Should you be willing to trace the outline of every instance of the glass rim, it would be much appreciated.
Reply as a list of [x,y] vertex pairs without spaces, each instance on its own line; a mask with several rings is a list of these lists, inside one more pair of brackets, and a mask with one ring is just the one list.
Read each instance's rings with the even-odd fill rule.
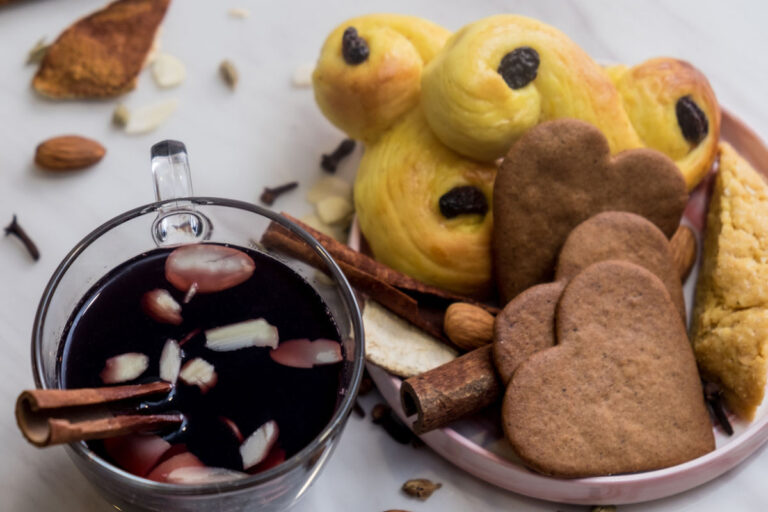
[[157,211],[162,207],[174,203],[184,203],[203,206],[223,206],[247,211],[260,215],[278,223],[308,243],[326,265],[333,278],[339,285],[339,292],[350,311],[355,343],[355,350],[352,360],[353,367],[351,382],[343,399],[326,426],[308,445],[279,465],[263,472],[236,480],[203,484],[176,484],[152,481],[132,474],[108,462],[88,449],[83,442],[69,443],[70,450],[83,460],[94,464],[118,478],[126,479],[133,485],[147,490],[173,495],[205,495],[244,490],[269,481],[286,474],[307,460],[315,450],[342,428],[353,407],[363,373],[364,361],[364,334],[359,306],[351,286],[337,264],[321,244],[305,230],[278,213],[249,202],[223,198],[195,196],[171,199],[149,203],[127,211],[108,220],[89,233],[74,246],[57,267],[45,288],[35,315],[31,343],[33,376],[36,387],[40,389],[48,389],[43,372],[42,351],[43,325],[53,296],[62,278],[82,252],[105,233],[132,219]]

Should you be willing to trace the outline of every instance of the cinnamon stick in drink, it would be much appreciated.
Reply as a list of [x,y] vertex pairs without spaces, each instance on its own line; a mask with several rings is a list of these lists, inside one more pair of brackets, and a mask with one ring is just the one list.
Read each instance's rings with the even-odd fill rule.
[[29,442],[39,447],[93,439],[100,439],[135,432],[159,429],[180,424],[184,420],[181,414],[138,414],[130,412],[123,414],[116,413],[112,407],[113,403],[157,394],[170,392],[172,385],[166,382],[153,382],[145,384],[118,386],[99,388],[65,389],[39,389],[23,391],[18,397],[16,405],[16,419],[21,432]]

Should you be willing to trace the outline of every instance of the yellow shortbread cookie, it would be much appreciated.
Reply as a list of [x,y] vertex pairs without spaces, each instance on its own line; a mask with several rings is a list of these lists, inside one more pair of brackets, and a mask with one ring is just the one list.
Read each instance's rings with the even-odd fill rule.
[[697,285],[692,327],[692,342],[699,367],[703,377],[721,384],[728,407],[742,417],[751,420],[763,399],[768,368],[768,186],[764,180],[730,145],[723,143],[720,148],[720,169],[716,179],[707,219],[707,231],[702,264]]

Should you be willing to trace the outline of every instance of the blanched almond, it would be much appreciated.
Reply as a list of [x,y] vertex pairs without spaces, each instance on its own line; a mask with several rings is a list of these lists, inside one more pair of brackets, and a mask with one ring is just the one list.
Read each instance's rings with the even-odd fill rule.
[[187,362],[181,369],[178,377],[186,384],[199,387],[202,393],[205,393],[217,384],[218,377],[213,365],[203,359],[198,357]]
[[178,343],[173,339],[168,339],[165,344],[162,351],[159,364],[159,374],[161,379],[171,383],[175,384],[179,376],[181,365],[181,350]]
[[145,293],[142,297],[141,304],[143,311],[157,322],[175,325],[180,325],[183,320],[181,314],[181,307],[167,290],[163,289],[155,289]]
[[148,367],[149,359],[145,354],[139,353],[125,353],[110,358],[106,361],[105,366],[100,375],[102,381],[106,384],[120,383],[134,380],[144,373]]
[[251,347],[266,347],[277,348],[279,339],[277,328],[262,318],[229,325],[222,327],[211,329],[205,331],[206,341],[206,347],[214,351],[220,352],[237,350],[242,348]]
[[244,469],[248,469],[260,463],[266,458],[277,439],[279,434],[279,428],[275,421],[270,420],[262,425],[255,431],[241,444],[240,449]]
[[170,99],[164,101],[137,108],[130,111],[125,129],[125,132],[129,134],[141,134],[150,132],[154,130],[164,123],[177,109],[178,103],[177,99]]
[[152,75],[157,85],[162,88],[171,88],[177,86],[183,82],[186,76],[186,69],[182,61],[171,55],[163,53],[156,56],[152,64]]
[[350,221],[354,208],[351,201],[343,197],[337,196],[331,196],[316,202],[316,208],[317,214],[321,221],[327,224],[336,224]]
[[314,204],[328,197],[339,196],[351,200],[352,198],[352,186],[350,182],[335,176],[325,176],[314,183],[307,193],[307,201]]

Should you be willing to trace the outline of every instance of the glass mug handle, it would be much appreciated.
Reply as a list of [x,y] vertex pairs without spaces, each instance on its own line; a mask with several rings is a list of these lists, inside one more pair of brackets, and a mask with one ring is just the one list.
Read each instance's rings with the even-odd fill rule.
[[185,145],[181,142],[173,140],[164,140],[153,145],[151,149],[151,165],[156,201],[179,200],[166,202],[158,209],[159,213],[152,226],[152,236],[157,246],[169,246],[202,241],[210,238],[212,226],[208,218],[196,210],[191,202],[185,199],[193,196],[191,177],[188,155]]

